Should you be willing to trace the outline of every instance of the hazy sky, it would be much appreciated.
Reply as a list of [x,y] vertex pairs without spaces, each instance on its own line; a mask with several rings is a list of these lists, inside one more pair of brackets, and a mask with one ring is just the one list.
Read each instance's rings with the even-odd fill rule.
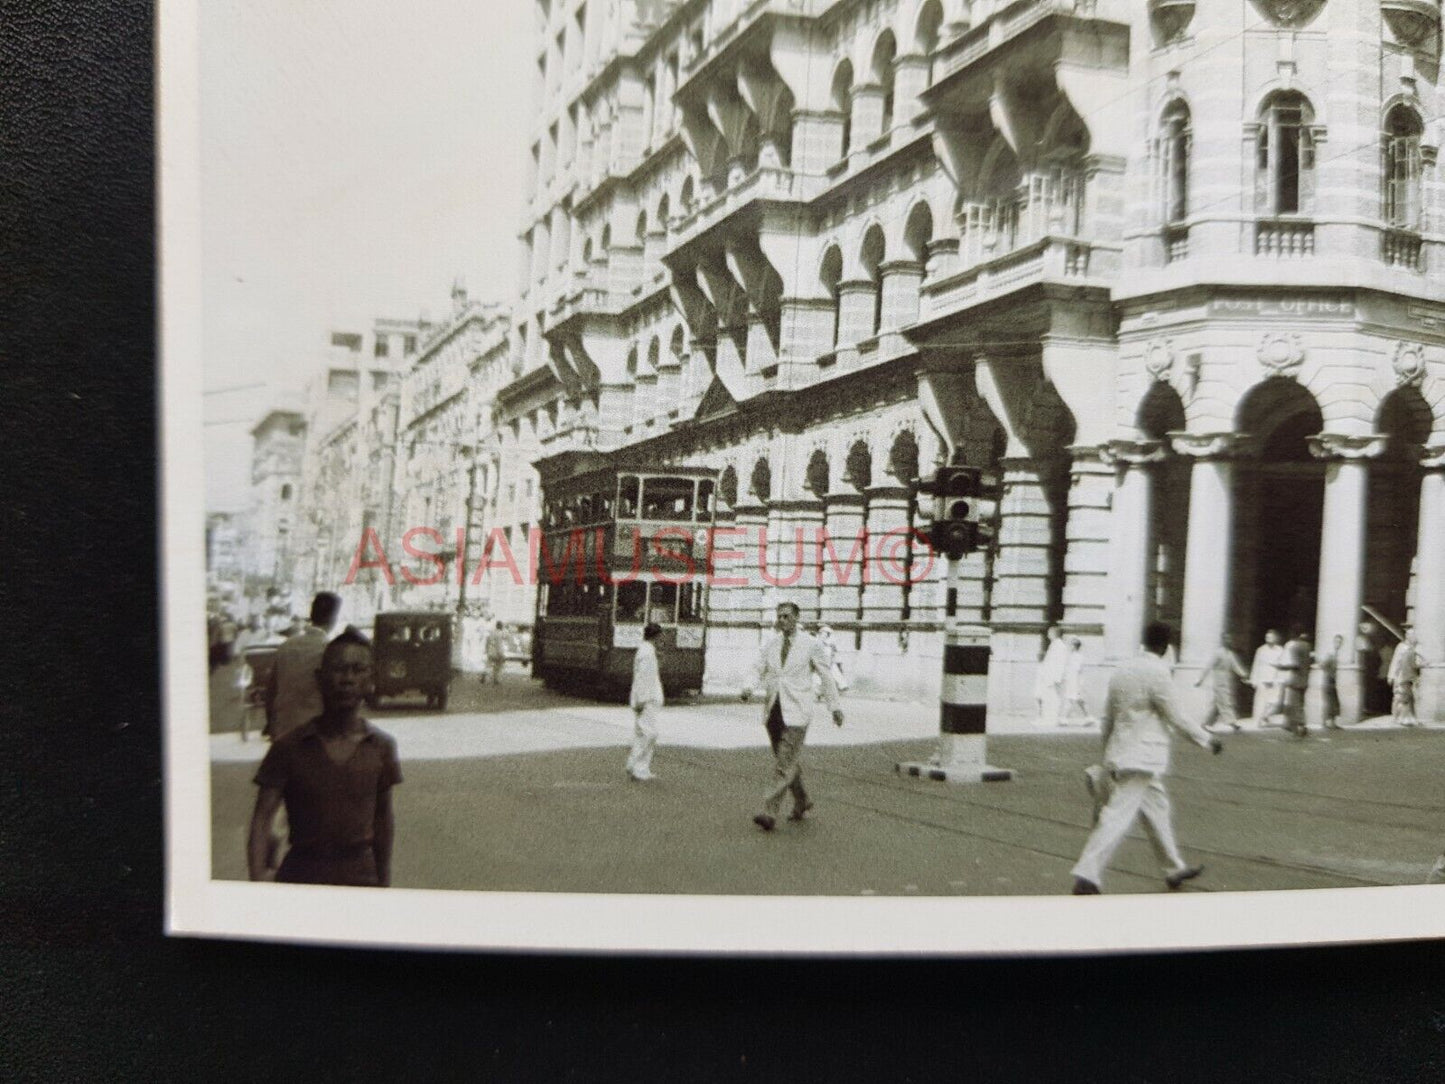
[[461,275],[473,297],[507,298],[514,280],[530,108],[531,3],[525,0],[208,0],[200,7],[204,374],[210,391],[260,383],[263,387],[205,397],[208,508],[223,509],[242,506],[249,477],[249,427],[282,388],[301,388],[334,326],[365,330],[373,317],[446,313],[452,280]]

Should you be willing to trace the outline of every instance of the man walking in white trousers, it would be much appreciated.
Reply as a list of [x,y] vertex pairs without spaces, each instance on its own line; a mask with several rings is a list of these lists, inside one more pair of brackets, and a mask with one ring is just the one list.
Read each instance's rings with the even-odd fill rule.
[[631,779],[641,782],[653,779],[650,767],[658,736],[658,719],[664,699],[655,644],[662,631],[657,623],[648,623],[643,630],[643,642],[635,652],[633,676],[629,702],[634,714],[634,740],[625,770]]
[[1170,671],[1163,658],[1172,637],[1169,626],[1154,622],[1145,629],[1144,654],[1122,663],[1110,679],[1102,721],[1104,766],[1113,778],[1112,791],[1073,871],[1075,896],[1100,893],[1103,871],[1138,817],[1143,816],[1146,833],[1164,872],[1167,886],[1172,890],[1203,872],[1203,866],[1189,866],[1181,855],[1173,832],[1171,810],[1163,779],[1168,769],[1172,727],[1217,755],[1222,749],[1221,741],[1181,715],[1175,706]]

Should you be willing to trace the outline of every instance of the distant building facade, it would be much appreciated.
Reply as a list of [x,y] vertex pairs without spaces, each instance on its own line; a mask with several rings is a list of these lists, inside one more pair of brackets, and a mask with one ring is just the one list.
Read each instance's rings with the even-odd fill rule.
[[[914,697],[936,688],[945,594],[938,569],[905,534],[921,524],[908,487],[951,457],[995,471],[1004,485],[997,552],[968,561],[957,612],[992,630],[991,713],[1029,715],[1045,629],[1055,623],[1084,640],[1091,695],[1155,617],[1182,627],[1180,680],[1191,681],[1226,631],[1251,646],[1268,627],[1293,625],[1350,643],[1364,606],[1417,629],[1428,666],[1421,701],[1431,715],[1445,709],[1445,212],[1440,174],[1440,12],[1437,0],[1253,0],[1224,6],[1181,0],[710,0],[538,0],[537,116],[512,339],[514,378],[495,395],[508,521],[521,525],[523,461],[588,446],[627,460],[709,466],[720,472],[724,521],[747,529],[773,579],[712,592],[709,671],[719,681],[738,675],[776,601],[788,599],[840,632],[858,691]],[[838,553],[811,548],[791,583],[794,531],[833,537]],[[1355,708],[1358,673],[1349,650],[1340,677],[1347,717]]]

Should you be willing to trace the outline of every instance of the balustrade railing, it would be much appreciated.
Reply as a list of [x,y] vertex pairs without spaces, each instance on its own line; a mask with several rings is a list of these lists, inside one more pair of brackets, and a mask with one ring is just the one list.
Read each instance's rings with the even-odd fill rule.
[[1387,229],[1381,236],[1381,258],[1386,265],[1412,271],[1422,271],[1422,243],[1419,235],[1410,231]]
[[1255,255],[1278,259],[1295,259],[1312,257],[1314,253],[1314,224],[1310,222],[1261,220],[1255,224]]

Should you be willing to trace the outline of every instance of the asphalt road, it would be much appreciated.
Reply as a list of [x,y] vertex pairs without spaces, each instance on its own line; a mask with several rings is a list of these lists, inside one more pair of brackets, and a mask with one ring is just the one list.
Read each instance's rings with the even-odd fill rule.
[[[929,707],[850,702],[850,740],[884,737],[906,722],[908,738],[842,745],[839,731],[810,737],[806,774],[818,808],[806,821],[765,834],[750,823],[772,767],[753,708],[714,700],[668,707],[652,784],[630,783],[622,769],[628,735],[625,708],[594,705],[549,693],[513,667],[499,689],[460,679],[445,717],[407,704],[373,713],[375,723],[398,732],[406,780],[396,793],[397,829],[394,882],[407,887],[537,891],[858,895],[1053,894],[1068,891],[1070,868],[1087,834],[1089,804],[1081,783],[1081,769],[1097,758],[1098,738],[1087,734],[1007,735],[990,739],[990,761],[1016,770],[1014,782],[959,787],[898,776],[895,761],[927,757]],[[1185,855],[1208,869],[1187,891],[1320,888],[1420,882],[1445,843],[1445,806],[1438,783],[1445,734],[1435,730],[1399,731],[1372,729],[1296,740],[1278,732],[1235,736],[1219,758],[1179,743],[1170,787]],[[224,733],[213,739],[212,796],[213,874],[220,879],[244,878],[244,836],[254,789],[249,781],[264,746]],[[1110,893],[1163,891],[1149,848],[1137,837],[1124,845],[1104,886]],[[465,736],[465,755],[436,751]],[[212,730],[227,730],[224,714]]]

